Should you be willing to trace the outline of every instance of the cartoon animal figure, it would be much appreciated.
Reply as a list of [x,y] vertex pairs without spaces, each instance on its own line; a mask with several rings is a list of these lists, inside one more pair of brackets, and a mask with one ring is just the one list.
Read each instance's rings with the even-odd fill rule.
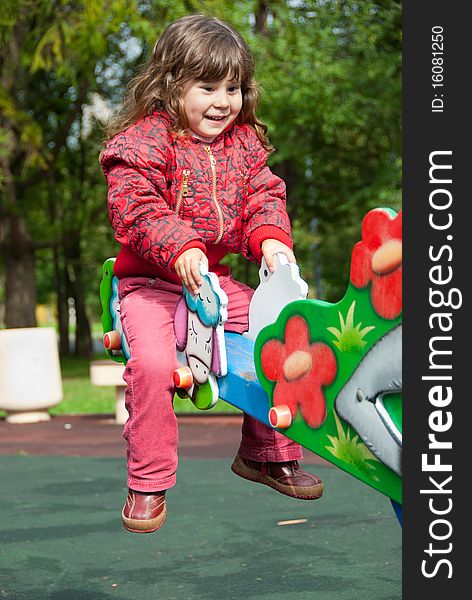
[[187,393],[198,408],[206,409],[213,407],[218,398],[218,386],[216,377],[225,376],[227,371],[226,354],[224,336],[224,323],[227,318],[227,306],[228,300],[226,295],[219,285],[218,277],[214,274],[209,272],[201,264],[200,269],[203,282],[197,295],[193,295],[183,285],[183,295],[177,305],[174,317],[174,327],[177,343],[177,350],[185,353],[187,367],[181,367],[174,372],[174,382],[177,388],[186,389]]
[[399,475],[401,474],[402,434],[384,405],[388,396],[394,393],[402,393],[402,325],[400,324],[389,331],[370,349],[338,394],[335,401],[335,407],[338,414],[355,429],[372,453]]
[[306,298],[308,293],[308,284],[300,277],[298,265],[289,262],[286,256],[278,252],[275,256],[275,272],[270,272],[263,257],[259,273],[260,283],[253,295],[249,310],[249,330],[244,335],[254,341],[262,328],[275,322],[282,309],[289,303],[296,300],[302,300]]

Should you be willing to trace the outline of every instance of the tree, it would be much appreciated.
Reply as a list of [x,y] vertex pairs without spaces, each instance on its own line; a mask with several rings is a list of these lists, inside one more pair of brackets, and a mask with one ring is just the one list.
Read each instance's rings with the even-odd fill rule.
[[[1,232],[0,239],[5,271],[5,323],[7,327],[35,326],[36,297],[35,260],[38,249],[49,247],[54,249],[56,267],[61,266],[57,256],[62,254],[73,262],[76,307],[79,311],[78,322],[84,327],[79,339],[91,338],[85,312],[79,272],[80,219],[64,218],[79,200],[78,187],[84,183],[76,169],[73,177],[66,163],[72,156],[71,148],[80,147],[80,134],[83,111],[92,94],[99,89],[100,68],[111,55],[118,61],[128,62],[126,47],[121,46],[130,36],[126,22],[140,14],[135,3],[118,0],[109,2],[23,1],[18,3],[9,1],[6,8],[9,17],[1,23],[1,40],[0,77],[2,86],[0,97],[0,162],[2,177]],[[57,193],[64,170],[68,171],[66,186],[77,191],[70,198],[69,207]],[[65,271],[63,266],[63,273],[56,272],[57,289]],[[63,227],[65,222],[74,223],[73,227]],[[59,308],[60,321],[64,311],[63,306]],[[90,348],[84,347],[85,355]]]

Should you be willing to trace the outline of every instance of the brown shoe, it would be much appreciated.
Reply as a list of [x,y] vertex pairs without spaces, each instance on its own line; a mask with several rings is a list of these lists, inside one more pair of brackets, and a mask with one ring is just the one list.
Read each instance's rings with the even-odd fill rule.
[[166,518],[166,510],[165,491],[150,493],[136,491],[129,489],[127,499],[122,511],[122,519],[124,527],[129,531],[137,533],[146,533],[155,531],[161,528]]
[[300,499],[313,500],[322,496],[323,490],[323,483],[321,479],[315,475],[306,472],[301,469],[297,461],[275,462],[258,462],[243,458],[237,455],[231,467],[233,472],[243,478],[264,484],[283,494]]

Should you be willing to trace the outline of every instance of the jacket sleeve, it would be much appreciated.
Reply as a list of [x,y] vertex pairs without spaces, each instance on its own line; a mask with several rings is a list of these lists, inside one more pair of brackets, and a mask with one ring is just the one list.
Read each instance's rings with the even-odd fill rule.
[[260,262],[262,254],[260,249],[262,242],[266,239],[277,239],[292,249],[292,239],[290,222],[286,210],[286,187],[284,181],[272,173],[266,164],[267,154],[252,128],[249,135],[250,145],[250,163],[247,187],[247,201],[244,214],[243,225],[242,254],[250,260]]
[[99,158],[108,184],[108,207],[110,220],[117,241],[148,261],[168,270],[172,270],[176,259],[185,250],[192,247],[200,247],[205,253],[205,246],[199,235],[179,218],[169,205],[169,196],[166,174],[170,148],[166,141],[128,131],[118,135],[110,141]]

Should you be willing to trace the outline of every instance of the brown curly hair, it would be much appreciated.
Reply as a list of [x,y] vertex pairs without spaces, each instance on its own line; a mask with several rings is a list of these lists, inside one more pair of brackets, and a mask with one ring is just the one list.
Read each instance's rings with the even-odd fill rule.
[[255,112],[259,99],[259,89],[254,77],[254,61],[251,51],[239,33],[227,23],[217,18],[196,14],[181,18],[169,25],[158,39],[150,56],[137,75],[129,83],[122,107],[109,123],[106,129],[108,139],[132,125],[142,117],[159,110],[165,110],[174,121],[173,132],[177,137],[185,137],[188,124],[183,105],[182,94],[183,87],[191,80],[196,80],[213,82],[222,80],[229,74],[240,83],[242,95],[242,108],[235,122],[249,124],[255,131],[264,147],[268,152],[272,151],[267,134],[267,126],[257,119]]

